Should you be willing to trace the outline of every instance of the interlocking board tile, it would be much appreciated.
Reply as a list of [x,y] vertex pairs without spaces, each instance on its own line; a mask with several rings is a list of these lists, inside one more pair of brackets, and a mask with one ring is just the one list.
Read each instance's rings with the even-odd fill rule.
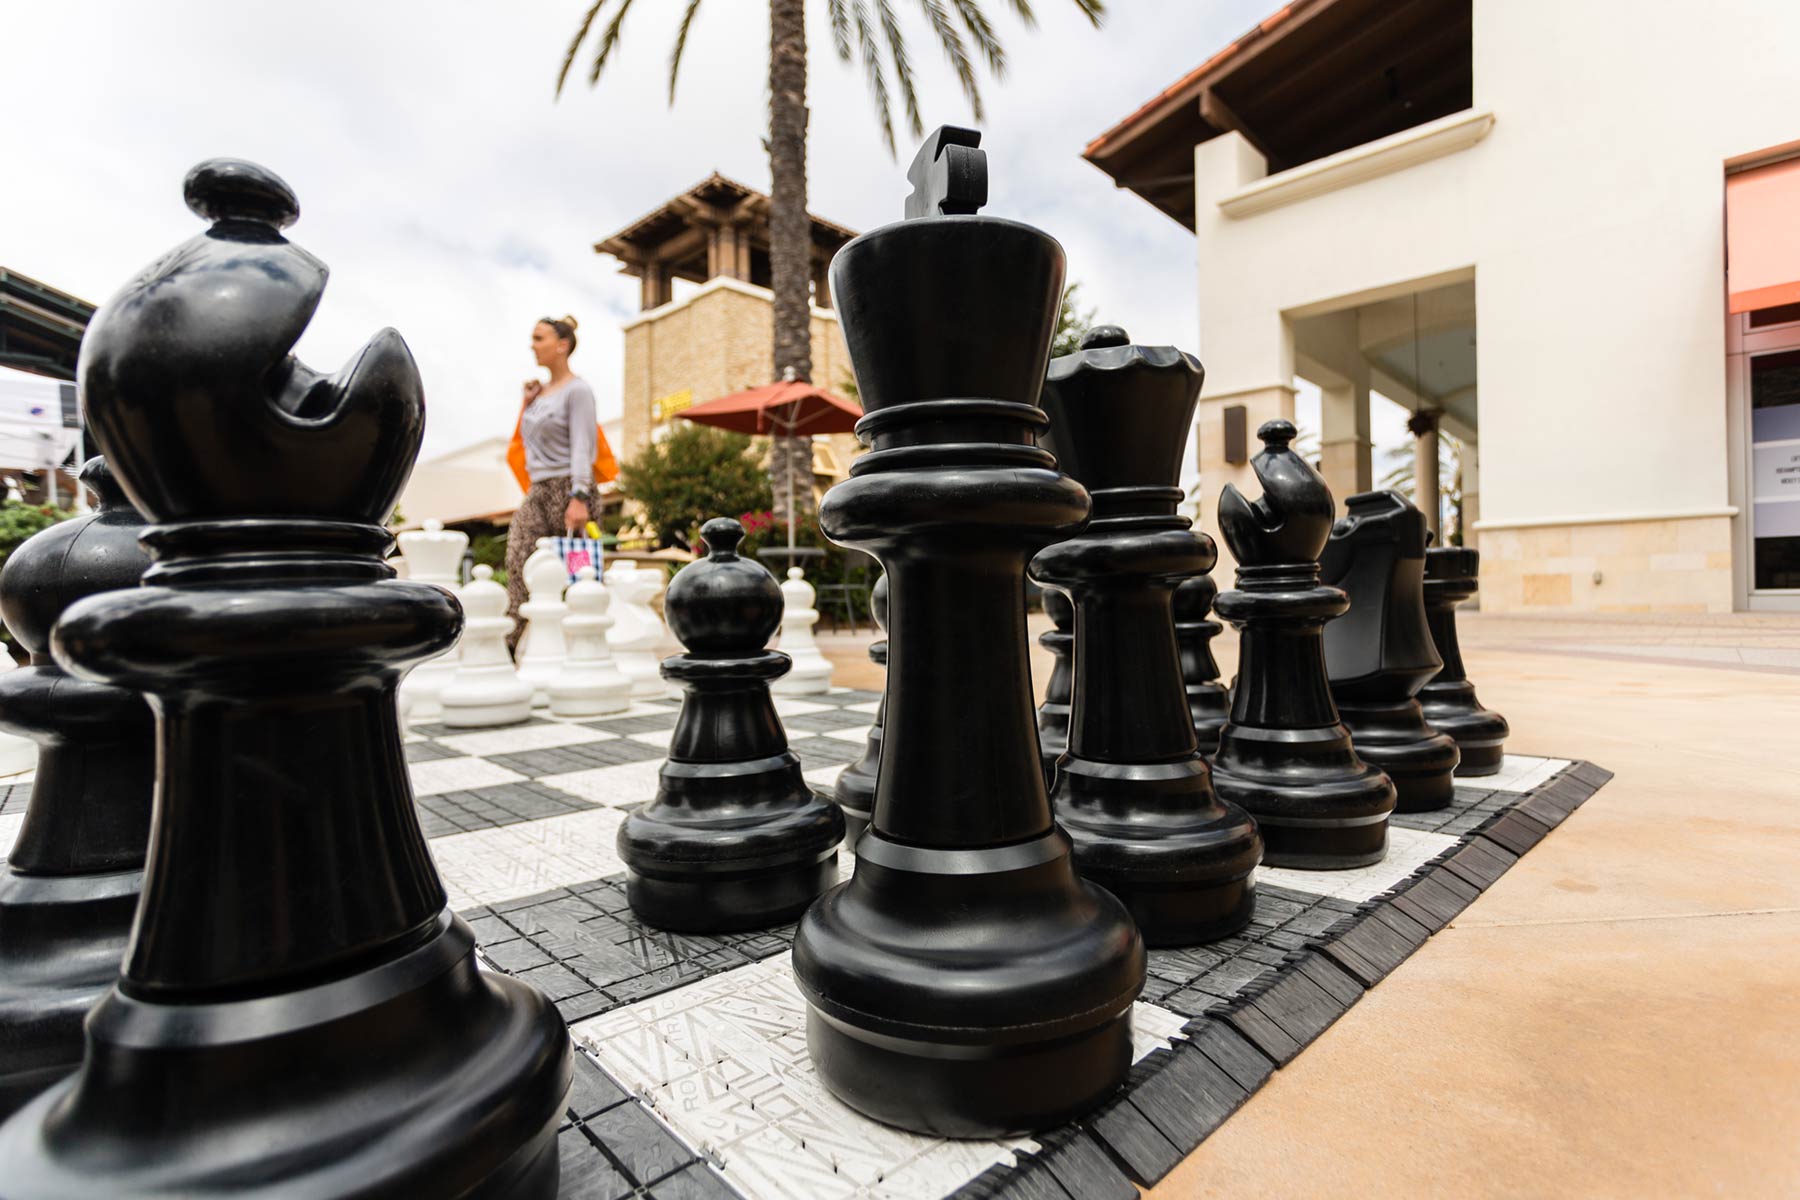
[[781,718],[835,711],[840,707],[836,697],[829,701],[824,701],[818,697],[802,699],[796,697],[777,695],[774,699],[774,706],[777,713]]
[[485,760],[521,775],[533,778],[631,762],[659,761],[665,756],[654,747],[626,738],[615,737],[608,740],[536,750],[495,755]]
[[0,814],[0,861],[8,856],[24,821],[24,812]]
[[1390,825],[1388,855],[1380,862],[1367,867],[1337,871],[1310,871],[1287,868],[1258,868],[1258,884],[1275,884],[1294,891],[1310,892],[1358,902],[1373,899],[1412,875],[1428,862],[1456,846],[1456,837]]
[[855,744],[859,747],[866,743],[870,731],[872,727],[868,722],[861,725],[828,730],[824,732],[823,736],[829,738],[836,739]]
[[472,789],[522,781],[526,776],[488,759],[464,756],[410,764],[410,772],[415,797]]
[[538,782],[598,804],[623,809],[652,800],[657,792],[663,759],[649,759],[643,761],[538,777]]
[[624,815],[616,809],[601,808],[591,811],[439,838],[429,844],[453,908],[468,908],[622,872],[623,865],[616,855],[616,835]]
[[600,741],[613,736],[602,730],[565,723],[543,723],[465,733],[435,739],[436,744],[464,754],[478,756],[539,749]]
[[1493,775],[1469,778],[1470,783],[1489,790],[1516,792],[1526,792],[1543,784],[1558,773],[1571,765],[1569,760],[1540,758],[1507,754],[1503,758],[1500,771]]

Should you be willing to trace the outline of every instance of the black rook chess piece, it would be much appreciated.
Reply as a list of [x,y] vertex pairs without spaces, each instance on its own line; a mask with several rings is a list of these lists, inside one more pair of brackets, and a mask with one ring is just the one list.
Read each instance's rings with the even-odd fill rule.
[[1429,811],[1447,806],[1453,798],[1453,776],[1459,757],[1455,741],[1427,725],[1415,693],[1442,667],[1425,618],[1423,579],[1428,535],[1424,514],[1395,491],[1356,494],[1346,501],[1346,516],[1336,523],[1320,561],[1322,581],[1342,588],[1351,602],[1348,612],[1325,626],[1324,643],[1332,694],[1359,756],[1384,771],[1395,785],[1398,811]]
[[1061,247],[1037,228],[974,214],[986,196],[985,159],[974,132],[946,127],[935,132],[912,164],[909,218],[853,240],[834,259],[831,278],[866,413],[857,432],[872,447],[821,503],[821,525],[834,540],[878,555],[892,587],[885,738],[872,824],[859,843],[853,879],[823,896],[801,919],[794,945],[794,973],[808,1005],[808,1047],[824,1084],[841,1099],[873,1118],[919,1132],[960,1137],[995,1136],[1054,1125],[1096,1104],[1123,1081],[1131,1060],[1130,1017],[1146,968],[1141,940],[1120,903],[1075,874],[1069,839],[1053,822],[1038,753],[1024,619],[1024,567],[1035,550],[1075,533],[1088,518],[1088,496],[1035,441],[1047,422],[1038,404],[1065,267]]
[[669,625],[689,653],[663,660],[661,674],[684,687],[685,695],[655,799],[629,814],[618,832],[618,850],[627,867],[627,896],[633,911],[649,925],[687,932],[721,932],[778,925],[794,918],[837,877],[836,849],[844,836],[844,818],[835,804],[812,793],[777,716],[768,685],[792,666],[788,655],[764,649],[783,615],[783,594],[765,566],[735,553],[744,531],[736,520],[715,517],[701,528],[708,554],[679,571],[666,589],[665,610]]
[[404,670],[451,645],[461,614],[447,590],[392,578],[384,526],[419,448],[425,415],[417,367],[397,333],[378,333],[338,375],[318,374],[289,354],[318,304],[327,269],[280,234],[299,212],[288,185],[256,164],[220,158],[197,166],[185,180],[188,205],[212,226],[143,271],[94,316],[83,342],[79,372],[88,427],[130,501],[154,524],[141,535],[155,560],[138,588],[87,597],[65,611],[51,638],[57,661],[75,675],[150,694],[157,720],[155,811],[141,902],[120,981],[89,1013],[83,1067],[0,1126],[7,1197],[193,1195],[554,1197],[558,1184],[556,1134],[570,1077],[567,1034],[557,1010],[532,987],[476,967],[471,929],[449,909],[414,810],[396,714],[395,689]]
[[[846,846],[852,851],[870,823],[883,741],[886,705],[885,684],[883,697],[866,739],[863,757],[840,772],[835,784],[835,798],[844,815],[846,826]],[[884,573],[877,580],[871,594],[871,611],[876,624],[885,634],[888,617],[888,584]],[[885,669],[888,659],[888,643],[885,637],[871,645],[868,652],[870,659]]]
[[1424,603],[1433,641],[1445,665],[1420,691],[1418,698],[1429,725],[1454,739],[1462,755],[1455,773],[1460,776],[1492,775],[1500,770],[1509,726],[1503,715],[1482,706],[1467,676],[1459,645],[1455,609],[1476,592],[1480,553],[1472,547],[1430,547],[1425,557]]
[[1224,627],[1208,617],[1219,588],[1209,571],[1185,579],[1175,590],[1173,612],[1183,680],[1200,753],[1210,758],[1217,751],[1220,733],[1229,716],[1230,693],[1220,681],[1220,672],[1210,644]]
[[1181,673],[1172,613],[1173,592],[1185,577],[1211,569],[1217,558],[1212,540],[1176,512],[1180,456],[1204,375],[1199,361],[1171,347],[1134,346],[1118,327],[1100,325],[1082,339],[1080,352],[1052,360],[1042,398],[1051,423],[1046,441],[1060,463],[1093,497],[1093,519],[1085,530],[1038,553],[1030,568],[1035,580],[1070,594],[1075,616],[1073,703],[1068,750],[1058,761],[1052,799],[1057,818],[1074,841],[1077,868],[1126,903],[1148,946],[1189,945],[1228,936],[1248,924],[1254,904],[1253,873],[1263,850],[1255,826],[1242,808],[1218,800],[1198,745]]
[[1218,596],[1216,611],[1240,630],[1240,660],[1230,716],[1212,764],[1217,794],[1244,807],[1259,823],[1268,865],[1315,869],[1342,869],[1378,862],[1386,853],[1388,817],[1394,806],[1394,787],[1382,771],[1360,760],[1330,695],[1322,642],[1322,627],[1349,607],[1343,590],[1320,584],[1318,557],[1329,537],[1335,506],[1323,477],[1288,447],[1296,428],[1287,420],[1272,420],[1257,431],[1265,446],[1250,463],[1265,492],[1252,503],[1228,482],[1219,502],[1220,529],[1237,561],[1237,588]]
[[1063,592],[1046,588],[1042,593],[1045,613],[1052,621],[1052,628],[1039,635],[1038,643],[1053,656],[1053,668],[1045,689],[1045,697],[1037,712],[1038,735],[1047,785],[1054,780],[1056,762],[1068,748],[1070,718],[1072,711],[1073,683],[1074,607]]
[[137,692],[71,677],[49,655],[50,630],[64,609],[86,595],[134,586],[151,561],[137,542],[144,521],[123,497],[101,458],[89,459],[80,476],[99,501],[98,512],[44,529],[14,550],[0,573],[0,612],[19,643],[31,653],[31,665],[0,676],[0,728],[35,739],[40,749],[30,802],[11,854],[0,867],[0,1118],[79,1065],[83,1051],[82,1022],[88,1010],[117,979],[142,883],[154,779],[154,723],[150,708]]

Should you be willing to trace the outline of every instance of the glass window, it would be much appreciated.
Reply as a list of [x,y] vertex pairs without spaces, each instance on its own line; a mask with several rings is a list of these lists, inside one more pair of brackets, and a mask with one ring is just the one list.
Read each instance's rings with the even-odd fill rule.
[[1755,356],[1749,360],[1751,403],[1753,487],[1754,586],[1759,590],[1800,589],[1800,349]]

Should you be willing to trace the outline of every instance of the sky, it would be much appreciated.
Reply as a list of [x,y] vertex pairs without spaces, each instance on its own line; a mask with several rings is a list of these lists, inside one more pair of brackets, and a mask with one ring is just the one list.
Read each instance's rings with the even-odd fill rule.
[[[534,373],[527,340],[537,317],[573,313],[582,322],[575,369],[594,384],[604,419],[619,412],[623,322],[638,310],[638,285],[591,245],[716,171],[766,191],[767,4],[713,0],[697,17],[671,107],[666,65],[681,4],[636,6],[605,79],[591,90],[579,70],[559,101],[553,79],[586,0],[313,0],[298,6],[222,0],[0,0],[0,80],[16,114],[0,133],[0,263],[98,304],[160,253],[202,228],[181,202],[180,181],[191,164],[216,155],[250,158],[282,174],[300,197],[301,219],[287,234],[332,269],[323,305],[295,352],[317,370],[336,370],[380,327],[395,326],[413,349],[427,386],[426,459],[511,430],[520,382]],[[985,5],[1011,60],[1003,82],[983,73],[991,212],[1036,224],[1061,240],[1085,302],[1142,343],[1196,345],[1197,309],[1193,235],[1080,159],[1081,147],[1266,16],[1276,0],[1119,0],[1098,32],[1065,0],[1036,0],[1037,27],[1024,26],[1008,3]],[[898,160],[885,150],[861,72],[834,57],[822,3],[809,2],[810,209],[860,231],[900,217],[914,138],[897,128]],[[972,119],[917,5],[900,1],[927,127]]]

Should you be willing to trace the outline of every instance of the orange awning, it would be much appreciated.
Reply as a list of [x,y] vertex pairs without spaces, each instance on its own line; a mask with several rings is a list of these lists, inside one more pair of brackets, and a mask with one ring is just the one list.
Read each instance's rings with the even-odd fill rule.
[[1727,236],[1729,312],[1736,313],[1800,302],[1800,157],[1730,175],[1726,179]]

